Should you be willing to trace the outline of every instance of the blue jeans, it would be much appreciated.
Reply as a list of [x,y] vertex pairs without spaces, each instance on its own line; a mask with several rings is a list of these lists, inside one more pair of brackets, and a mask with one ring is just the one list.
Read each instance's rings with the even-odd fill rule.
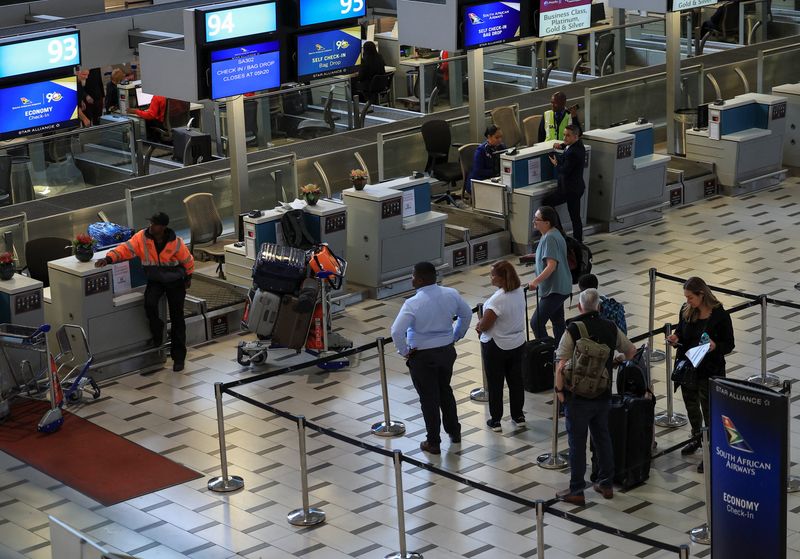
[[571,471],[570,488],[570,494],[582,494],[585,487],[587,433],[591,433],[592,439],[599,468],[597,483],[604,487],[613,487],[614,463],[613,450],[608,425],[609,414],[611,407],[610,399],[603,397],[593,400],[583,399],[572,397],[567,400],[565,406],[565,414],[569,448],[569,463]]
[[536,339],[543,338],[547,336],[546,322],[549,320],[552,324],[553,330],[553,337],[557,346],[565,330],[565,325],[564,302],[569,296],[556,293],[552,293],[540,299],[536,310],[530,320],[531,328]]

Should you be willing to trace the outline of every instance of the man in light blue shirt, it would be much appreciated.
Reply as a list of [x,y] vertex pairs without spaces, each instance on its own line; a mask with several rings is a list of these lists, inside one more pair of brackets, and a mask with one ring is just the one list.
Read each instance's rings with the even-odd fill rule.
[[455,289],[440,286],[436,284],[436,269],[430,262],[422,262],[415,265],[412,276],[412,285],[418,292],[404,303],[391,328],[392,338],[400,354],[406,358],[412,380],[418,393],[428,438],[419,445],[423,451],[440,455],[440,429],[442,425],[454,444],[460,443],[461,427],[458,419],[455,399],[450,385],[456,354],[453,344],[462,338],[468,330],[472,316],[471,309]]

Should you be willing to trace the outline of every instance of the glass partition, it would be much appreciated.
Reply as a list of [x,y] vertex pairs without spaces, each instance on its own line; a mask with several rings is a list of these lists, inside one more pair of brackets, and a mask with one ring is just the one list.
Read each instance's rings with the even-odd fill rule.
[[758,77],[759,83],[758,92],[769,93],[775,86],[792,83],[797,83],[798,79],[797,65],[795,66],[800,50],[800,46],[794,45],[792,46],[762,51],[759,58]]
[[[158,211],[166,212],[170,217],[170,226],[183,238],[189,239],[189,225],[183,201],[187,197],[196,193],[207,192],[213,195],[215,204],[223,223],[223,234],[232,233],[235,227],[234,220],[232,191],[230,181],[230,169],[223,169],[217,172],[209,172],[198,175],[169,180],[168,173],[160,175],[166,179],[160,184],[130,189],[126,190],[126,207],[129,226],[138,229],[145,225],[149,216]],[[242,211],[275,207],[280,200],[293,199],[297,190],[296,179],[296,167],[294,154],[249,164],[248,171],[249,192],[242,199]]]
[[46,198],[91,187],[104,185],[126,179],[136,175],[136,163],[131,120],[126,118],[118,122],[64,132],[45,137],[10,143],[0,147],[0,206]]

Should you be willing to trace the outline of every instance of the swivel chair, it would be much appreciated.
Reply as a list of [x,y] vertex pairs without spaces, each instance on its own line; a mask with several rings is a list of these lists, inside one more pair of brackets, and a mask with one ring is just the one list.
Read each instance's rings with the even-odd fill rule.
[[596,42],[595,58],[596,62],[596,66],[595,70],[597,75],[602,76],[613,73],[614,69],[613,59],[615,55],[614,48],[614,33],[607,33],[599,36]]
[[323,112],[323,119],[306,119],[299,123],[297,127],[298,135],[302,138],[309,139],[327,135],[332,135],[335,130],[335,120],[332,111],[332,107],[335,85],[332,85],[324,105]]
[[542,119],[542,115],[533,115],[525,118],[522,123],[525,137],[526,145],[531,146],[538,142],[539,127]]
[[217,269],[218,277],[225,278],[222,266],[225,260],[224,246],[229,243],[222,241],[217,238],[222,234],[223,226],[221,218],[216,207],[211,193],[197,193],[186,197],[183,201],[187,211],[191,234],[189,249],[192,254],[199,254],[218,263]]
[[383,74],[376,74],[371,79],[364,94],[366,97],[366,101],[370,102],[372,105],[389,104],[391,97],[392,86],[393,82],[394,72],[390,72]]
[[163,126],[155,126],[152,128],[155,135],[161,143],[172,143],[172,129],[182,126],[186,126],[190,119],[189,110],[190,106],[188,102],[174,99],[166,99],[166,105]]
[[435,178],[448,184],[446,194],[435,199],[435,202],[445,201],[455,206],[455,202],[451,194],[451,189],[455,188],[456,183],[464,178],[462,174],[460,162],[449,162],[450,148],[454,146],[451,142],[451,134],[449,124],[443,120],[430,120],[422,124],[421,131],[428,156],[425,170]]
[[502,106],[491,110],[492,121],[501,129],[505,145],[509,147],[514,147],[521,143],[523,136],[519,126],[516,111],[513,106]]
[[52,237],[45,237],[27,241],[25,245],[25,258],[28,272],[31,278],[41,281],[44,287],[49,287],[49,273],[47,263],[52,260],[63,258],[72,255],[71,242],[67,239]]
[[465,188],[467,179],[470,176],[474,161],[474,156],[475,152],[480,145],[476,143],[468,143],[460,147],[458,151],[459,155],[459,162],[464,182],[462,188],[462,199],[464,199],[466,192]]

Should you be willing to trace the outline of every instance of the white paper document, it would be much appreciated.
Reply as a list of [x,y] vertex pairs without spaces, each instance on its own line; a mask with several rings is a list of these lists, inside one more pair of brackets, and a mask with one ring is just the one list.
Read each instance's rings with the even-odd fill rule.
[[695,368],[697,368],[710,349],[710,343],[706,343],[690,349],[686,351],[686,356],[690,361]]
[[534,157],[528,160],[528,184],[535,184],[541,182],[541,161],[540,157]]
[[131,278],[129,261],[123,261],[112,265],[113,285],[113,293],[119,295],[127,292],[131,290]]
[[416,215],[415,200],[415,191],[412,187],[402,191],[402,217],[411,217]]

